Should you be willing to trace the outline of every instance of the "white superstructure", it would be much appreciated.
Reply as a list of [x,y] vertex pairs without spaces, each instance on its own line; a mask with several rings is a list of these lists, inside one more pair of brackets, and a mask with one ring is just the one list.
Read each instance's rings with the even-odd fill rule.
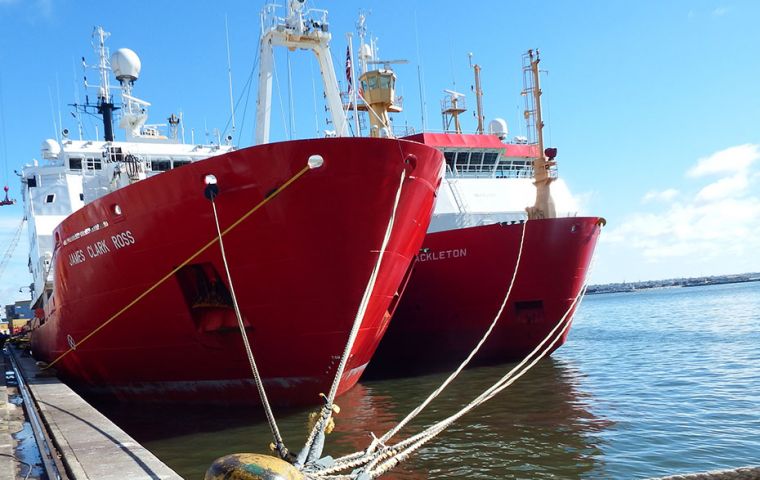
[[[93,34],[95,49],[100,62],[94,67],[98,72],[100,85],[84,85],[97,90],[98,104],[83,107],[96,109],[104,118],[104,140],[74,140],[68,137],[68,129],[62,132],[62,142],[50,139],[42,143],[40,161],[35,160],[23,168],[21,182],[29,235],[29,270],[33,277],[32,290],[32,305],[37,308],[42,307],[51,295],[54,276],[52,257],[56,242],[66,242],[71,239],[53,239],[54,230],[65,218],[88,203],[122,187],[168,170],[230,151],[233,147],[228,142],[203,145],[181,143],[178,133],[180,119],[173,114],[169,119],[169,131],[167,135],[162,134],[160,125],[146,125],[148,103],[133,96],[132,90],[140,72],[140,60],[134,52],[128,49],[120,49],[109,58],[105,41],[110,35],[100,27],[96,27]],[[116,108],[112,102],[109,79],[111,70],[120,84],[121,101],[119,126],[124,129],[125,141],[115,141],[112,130],[113,112]],[[94,225],[74,235],[84,235],[103,226]]]

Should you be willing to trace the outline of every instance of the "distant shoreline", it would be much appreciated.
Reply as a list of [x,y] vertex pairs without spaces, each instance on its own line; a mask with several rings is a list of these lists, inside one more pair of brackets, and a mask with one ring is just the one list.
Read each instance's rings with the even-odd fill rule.
[[745,273],[747,274],[726,275],[703,277],[683,278],[646,281],[626,283],[619,283],[595,285],[590,285],[585,293],[589,294],[619,293],[662,288],[669,288],[692,287],[711,285],[756,282],[760,281],[760,273]]

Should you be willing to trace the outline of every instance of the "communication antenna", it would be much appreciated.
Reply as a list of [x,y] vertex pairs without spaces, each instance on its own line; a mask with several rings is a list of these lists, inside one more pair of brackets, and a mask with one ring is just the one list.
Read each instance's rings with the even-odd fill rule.
[[441,110],[443,121],[443,127],[445,132],[450,131],[453,123],[454,132],[460,134],[462,133],[461,127],[458,116],[466,110],[464,99],[465,95],[462,93],[449,89],[445,89],[443,90],[448,96],[441,101]]
[[234,138],[236,130],[235,114],[233,97],[232,80],[231,60],[229,40],[228,21],[227,15],[225,15],[225,37],[226,41],[227,63],[228,71],[229,93],[231,116],[231,133]]
[[404,59],[397,59],[395,60],[375,60],[367,61],[367,64],[382,65],[384,70],[389,70],[391,64],[409,64],[408,60]]
[[83,140],[84,134],[83,130],[83,126],[79,109],[80,99],[79,95],[79,91],[77,81],[76,64],[73,58],[72,61],[72,69],[74,76],[73,86],[74,88],[74,96],[75,104],[73,105],[76,109],[72,113],[77,122],[78,129],[79,135],[79,141]]
[[415,35],[417,55],[417,68],[418,84],[420,99],[421,112],[422,130],[427,131],[426,122],[426,107],[424,86],[422,68],[422,62],[420,50],[419,33],[417,18],[417,12],[415,9],[414,21],[415,19]]
[[62,115],[60,105],[61,105],[60,92],[60,84],[58,74],[56,71],[56,93],[57,105],[58,123],[59,129],[63,129],[64,128],[62,124]]

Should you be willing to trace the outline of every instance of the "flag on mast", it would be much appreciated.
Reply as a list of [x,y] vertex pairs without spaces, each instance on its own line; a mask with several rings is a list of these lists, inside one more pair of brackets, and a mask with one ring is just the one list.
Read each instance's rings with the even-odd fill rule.
[[352,65],[350,52],[350,48],[351,47],[347,46],[346,55],[346,66],[345,64],[346,72],[346,76],[348,87],[348,96],[350,97],[352,93],[353,85],[351,71],[352,73]]

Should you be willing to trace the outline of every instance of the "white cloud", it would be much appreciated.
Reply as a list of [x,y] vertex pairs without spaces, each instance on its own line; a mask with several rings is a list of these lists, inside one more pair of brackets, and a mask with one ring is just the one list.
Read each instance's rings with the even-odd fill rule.
[[715,16],[724,16],[725,14],[729,12],[729,8],[725,7],[717,7],[712,11],[712,15]]
[[724,198],[740,196],[744,193],[749,185],[749,181],[747,177],[744,173],[738,173],[731,176],[722,178],[702,188],[696,196],[695,200],[699,202],[718,200]]
[[[680,259],[682,265],[705,265],[711,262],[715,265],[736,264],[736,259],[747,259],[747,265],[757,265],[760,261],[760,198],[760,171],[753,171],[753,166],[760,155],[760,146],[747,144],[722,150],[702,159],[688,172],[690,177],[700,177],[705,175],[724,174],[721,178],[701,188],[696,194],[688,195],[670,189],[660,192],[652,191],[643,196],[643,201],[660,200],[672,200],[678,195],[679,201],[664,205],[661,211],[653,213],[636,213],[621,222],[619,226],[603,234],[601,240],[609,246],[626,251],[625,255],[631,262],[636,257],[650,264],[660,264],[670,259]],[[673,276],[679,276],[681,272],[673,272]]]
[[670,202],[679,194],[678,190],[671,188],[661,191],[650,190],[650,191],[646,193],[642,199],[642,203],[648,203],[652,201]]
[[709,175],[744,172],[755,162],[760,158],[760,146],[751,144],[746,144],[728,148],[717,152],[707,157],[699,159],[696,165],[687,172],[687,176],[695,178]]
[[629,248],[637,251],[645,260],[652,261],[667,257],[680,257],[701,260],[718,257],[726,252],[731,251],[739,254],[756,255],[760,248],[760,222],[754,222],[750,220],[760,218],[760,199],[755,198],[747,199],[728,199],[702,204],[693,203],[672,205],[664,212],[653,214],[636,214],[622,222],[621,226],[614,229],[602,237],[608,242],[624,244]]

